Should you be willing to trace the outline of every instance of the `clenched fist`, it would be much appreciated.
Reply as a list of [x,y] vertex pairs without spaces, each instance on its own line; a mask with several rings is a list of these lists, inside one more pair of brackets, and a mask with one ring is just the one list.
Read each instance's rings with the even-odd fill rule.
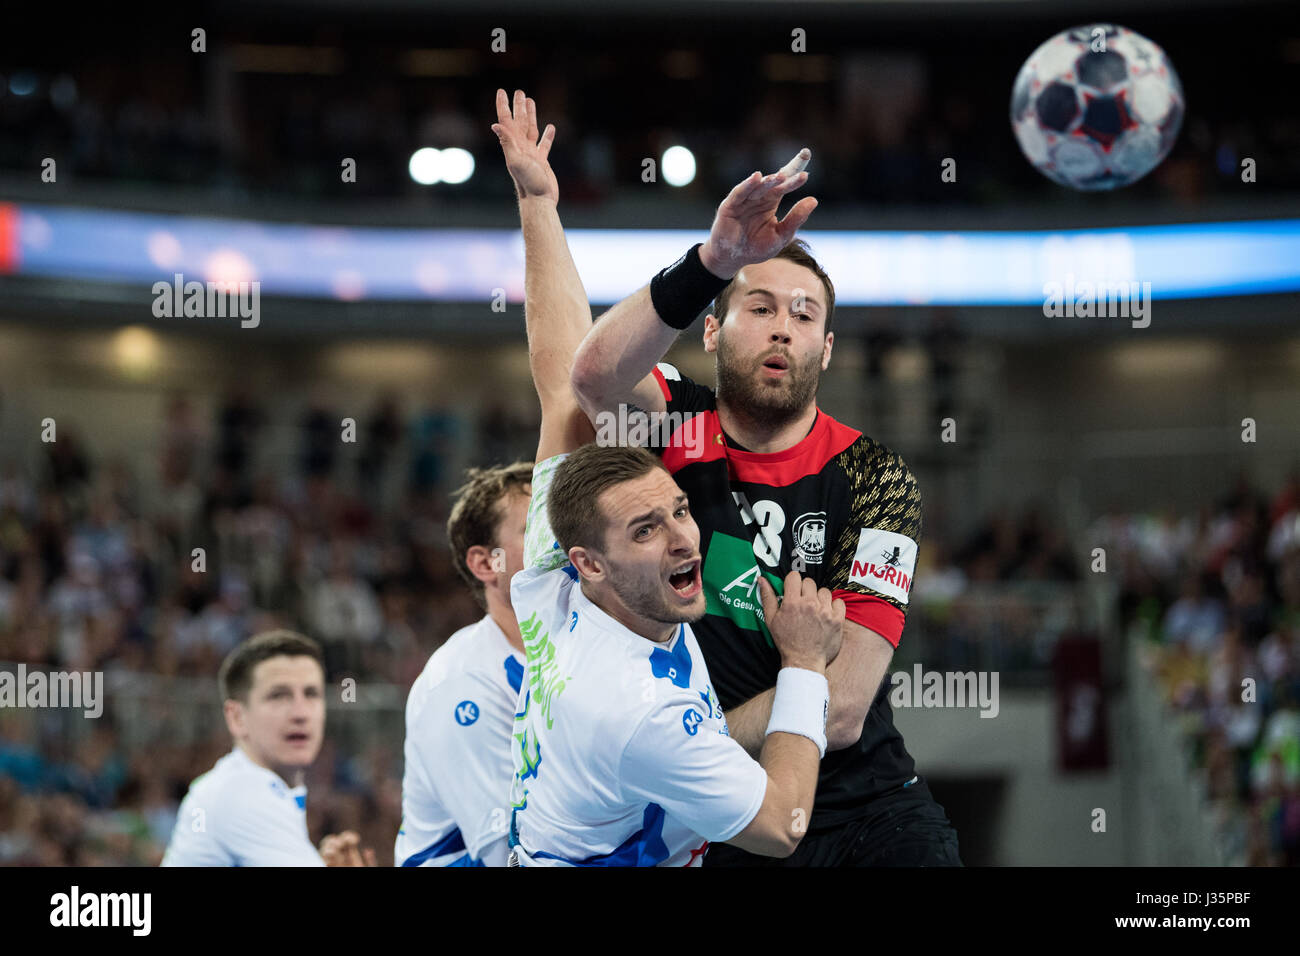
[[821,672],[839,654],[846,611],[844,601],[832,597],[830,589],[819,588],[813,579],[804,577],[792,570],[784,580],[784,596],[779,598],[770,584],[760,574],[758,586],[766,623],[781,654],[783,667],[798,667]]

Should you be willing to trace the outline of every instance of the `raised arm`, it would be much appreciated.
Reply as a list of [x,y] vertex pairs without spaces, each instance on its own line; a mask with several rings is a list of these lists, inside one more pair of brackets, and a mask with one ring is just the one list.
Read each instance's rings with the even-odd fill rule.
[[666,403],[651,373],[678,336],[745,265],[766,261],[787,245],[818,204],[811,196],[796,203],[782,220],[775,215],[782,197],[805,184],[808,176],[804,169],[812,154],[806,148],[779,171],[765,177],[756,172],[736,186],[719,207],[707,240],[603,315],[583,341],[573,365],[572,386],[583,409],[590,417],[624,403],[652,411],[665,411]]
[[575,352],[592,325],[589,302],[566,241],[558,213],[558,183],[547,159],[556,131],[549,123],[539,139],[535,102],[521,91],[514,93],[513,109],[504,88],[497,91],[497,122],[491,127],[501,143],[507,167],[515,184],[525,248],[525,317],[531,373],[541,403],[542,421],[536,460],[540,461],[575,448],[594,439],[594,431],[577,404],[569,383]]

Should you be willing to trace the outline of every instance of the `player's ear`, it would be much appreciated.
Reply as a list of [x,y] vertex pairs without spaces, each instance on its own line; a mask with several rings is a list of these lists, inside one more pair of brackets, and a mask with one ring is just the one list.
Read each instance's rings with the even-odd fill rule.
[[823,371],[827,369],[832,353],[834,338],[834,332],[827,332],[825,337],[823,357],[821,367]]
[[579,573],[582,578],[595,581],[603,580],[604,575],[603,565],[592,551],[580,546],[575,546],[569,549],[569,559],[573,566]]
[[495,583],[497,579],[497,573],[493,565],[492,550],[482,545],[476,545],[469,548],[466,553],[466,563],[469,570],[477,579],[485,584]]
[[717,337],[720,331],[721,323],[712,313],[706,315],[703,336],[703,340],[705,351],[711,353],[716,351],[717,345]]
[[244,709],[241,702],[227,699],[223,704],[223,713],[228,731],[234,739],[238,740],[244,736],[245,730]]

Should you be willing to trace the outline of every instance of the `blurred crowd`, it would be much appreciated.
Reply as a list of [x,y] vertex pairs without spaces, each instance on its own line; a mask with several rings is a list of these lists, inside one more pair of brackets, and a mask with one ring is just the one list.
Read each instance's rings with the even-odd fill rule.
[[[293,466],[266,455],[268,416],[258,403],[238,392],[221,403],[211,423],[201,422],[183,395],[170,402],[152,494],[124,461],[96,462],[69,426],[47,446],[37,475],[0,461],[0,660],[55,670],[104,671],[107,702],[102,719],[89,721],[74,711],[0,709],[0,863],[155,863],[161,856],[178,802],[192,780],[230,748],[213,680],[221,660],[240,640],[268,628],[286,626],[316,637],[324,647],[330,684],[352,676],[359,685],[408,687],[441,641],[482,614],[456,576],[447,550],[445,528],[458,451],[469,450],[470,465],[531,457],[537,427],[491,405],[473,422],[440,408],[403,416],[393,399],[380,400],[358,428],[355,456],[344,458],[337,415],[322,402],[304,411]],[[309,777],[312,833],[356,828],[389,858],[400,818],[401,726],[389,726],[387,745],[327,750]],[[334,704],[332,722],[351,718],[344,704]],[[158,698],[159,685],[194,689]]]
[[1227,833],[1235,853],[1252,865],[1300,865],[1300,474],[1296,474],[1275,495],[1264,495],[1243,478],[1230,491],[1192,517],[1165,515],[1115,516],[1104,518],[1093,531],[1111,556],[1118,555],[1122,579],[1121,610],[1131,638],[1155,642],[1149,659],[1167,703],[1189,735],[1195,764],[1203,774],[1208,798],[1245,826]]
[[[58,157],[61,176],[102,181],[181,184],[209,189],[218,197],[409,197],[430,192],[409,179],[407,161],[417,147],[462,147],[477,156],[480,173],[442,198],[509,197],[509,183],[496,165],[492,99],[497,82],[525,87],[560,132],[552,162],[567,202],[588,205],[646,193],[643,162],[675,144],[690,147],[698,163],[697,179],[683,193],[713,202],[754,168],[776,169],[804,144],[815,150],[811,189],[826,203],[959,203],[989,205],[1017,198],[1068,204],[1074,198],[1036,173],[1019,154],[1007,117],[1011,83],[1018,65],[1045,36],[1033,31],[952,35],[934,30],[922,41],[900,40],[884,53],[874,33],[822,29],[806,56],[783,50],[778,34],[749,23],[750,35],[729,35],[720,45],[706,24],[695,37],[621,30],[614,24],[587,24],[600,35],[524,34],[515,58],[494,60],[472,32],[440,34],[434,51],[407,48],[419,31],[398,37],[337,36],[311,47],[212,40],[209,58],[193,56],[187,48],[148,51],[148,68],[119,46],[69,59],[62,67],[24,70],[20,56],[0,87],[0,124],[13,134],[0,140],[0,169],[37,171],[44,157]],[[1242,158],[1254,158],[1261,172],[1252,194],[1300,186],[1300,124],[1285,106],[1285,62],[1274,49],[1223,43],[1212,57],[1184,57],[1177,63],[1186,89],[1197,96],[1174,154],[1156,173],[1124,193],[1191,203],[1209,195],[1239,195]],[[357,161],[356,181],[344,182],[339,169],[343,156]],[[958,159],[956,181],[940,179],[944,159]],[[1251,76],[1249,89],[1222,79]]]
[[1080,570],[1064,526],[1050,510],[1034,502],[1015,508],[997,508],[962,536],[945,533],[938,501],[930,501],[909,606],[906,637],[895,656],[894,667],[906,670],[911,664],[940,662],[952,670],[999,671],[1003,687],[1043,687],[1050,678],[1055,640],[1064,633],[1081,628],[1079,593]]
[[[275,625],[299,629],[323,642],[330,686],[352,676],[370,710],[331,697],[325,749],[308,777],[310,830],[316,837],[350,827],[388,863],[400,817],[402,706],[406,690],[442,640],[482,614],[454,574],[444,535],[450,495],[463,465],[530,458],[537,425],[503,406],[487,405],[474,419],[443,407],[403,412],[394,397],[380,397],[357,423],[357,443],[340,442],[337,413],[324,400],[309,404],[293,424],[288,452],[270,453],[276,426],[262,403],[236,390],[201,417],[183,394],[168,404],[158,455],[145,474],[117,458],[97,459],[68,425],[43,450],[35,470],[0,460],[0,662],[61,670],[103,671],[106,701],[102,719],[85,720],[78,711],[0,708],[0,864],[155,864],[160,859],[187,785],[230,748],[213,679],[221,660],[240,640]],[[1121,613],[1134,632],[1158,642],[1157,670],[1171,705],[1187,724],[1213,797],[1247,811],[1250,862],[1295,864],[1300,827],[1300,477],[1268,499],[1244,484],[1195,517],[1114,515],[1093,529],[1122,580]],[[1080,580],[1079,556],[1047,510],[996,511],[964,536],[947,539],[937,521],[925,538],[908,645],[951,667],[1044,668],[1040,636],[1069,624],[1044,618]]]

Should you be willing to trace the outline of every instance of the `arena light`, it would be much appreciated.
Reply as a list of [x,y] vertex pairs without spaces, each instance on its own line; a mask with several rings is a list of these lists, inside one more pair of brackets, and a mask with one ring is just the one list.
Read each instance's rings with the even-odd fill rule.
[[664,180],[670,185],[678,188],[687,185],[695,179],[696,169],[696,161],[691,151],[683,146],[677,145],[669,148],[663,153],[661,160],[661,168]]
[[427,146],[416,150],[411,156],[408,165],[408,172],[414,182],[423,185],[431,185],[441,181],[442,160],[441,151]]
[[21,97],[31,95],[36,91],[38,83],[36,76],[30,72],[20,71],[12,76],[9,83],[9,90],[13,95]]
[[441,177],[442,181],[452,185],[464,183],[472,176],[475,169],[475,161],[473,155],[463,148],[453,147],[441,150]]
[[[0,203],[0,273],[102,282],[154,282],[180,272],[214,280],[258,279],[262,294],[336,298],[336,274],[342,264],[362,274],[365,300],[480,301],[503,287],[512,303],[522,299],[524,262],[518,229],[391,229],[246,221],[22,203]],[[928,304],[1044,306],[1047,284],[1074,277],[1074,283],[1149,282],[1152,300],[1300,292],[1300,219],[1189,223],[1090,230],[1024,231],[808,231],[803,234],[836,282],[837,302],[847,306]],[[592,302],[612,303],[643,285],[647,276],[700,239],[700,227],[692,230],[568,229],[565,236]]]
[[159,337],[150,329],[137,325],[130,325],[122,328],[112,335],[111,352],[120,370],[129,377],[139,378],[146,377],[155,371],[158,366],[161,349]]

